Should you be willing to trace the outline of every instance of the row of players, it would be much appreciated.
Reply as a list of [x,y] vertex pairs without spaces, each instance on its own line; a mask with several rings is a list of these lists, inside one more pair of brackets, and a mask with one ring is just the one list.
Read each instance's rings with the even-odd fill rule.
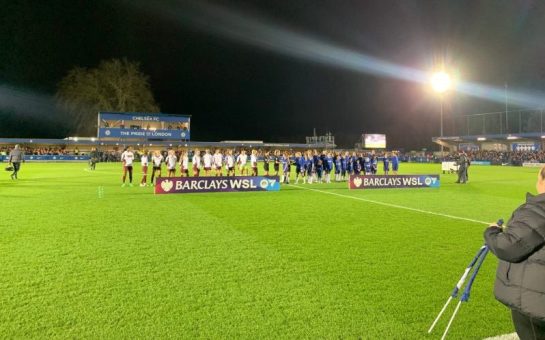
[[[323,182],[330,183],[332,171],[335,176],[335,181],[345,181],[349,175],[356,174],[375,175],[378,171],[378,162],[382,161],[384,174],[388,175],[391,167],[394,176],[398,173],[399,161],[396,152],[386,154],[380,158],[373,153],[365,154],[361,153],[337,152],[309,150],[303,153],[297,152],[293,155],[286,151],[276,150],[272,153],[267,151],[263,155],[263,162],[264,176],[280,176],[283,183],[289,184],[291,167],[295,167],[295,181],[296,185],[301,179],[304,183]],[[236,154],[233,150],[227,150],[224,155],[218,148],[213,155],[208,148],[203,154],[195,148],[191,161],[193,176],[198,177],[201,173],[205,176],[223,176],[223,169],[225,168],[227,176],[235,176],[237,168],[240,176],[258,176],[258,151],[254,149],[249,155],[243,150]],[[166,164],[169,178],[176,176],[176,167],[180,167],[181,176],[189,177],[190,157],[189,152],[183,150],[178,158],[174,150],[169,150],[165,158],[160,151],[155,151],[150,155],[145,150],[140,158],[143,176],[140,185],[145,186],[147,182],[148,166],[152,164],[151,182],[153,183],[155,177],[162,177],[162,163]],[[136,158],[131,146],[120,155],[123,163],[123,186],[128,174],[130,186],[132,185],[133,163]],[[248,159],[250,164],[248,168]],[[272,172],[270,167],[272,163]]]

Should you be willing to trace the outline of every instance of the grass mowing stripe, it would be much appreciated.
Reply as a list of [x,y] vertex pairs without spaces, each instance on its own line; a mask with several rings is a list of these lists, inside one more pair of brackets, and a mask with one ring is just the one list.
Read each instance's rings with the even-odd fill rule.
[[341,197],[348,198],[385,206],[401,209],[413,211],[428,214],[449,218],[454,219],[467,221],[475,223],[484,224],[490,224],[490,222],[486,222],[468,218],[446,214],[439,213],[420,209],[403,206],[395,204],[387,203],[353,196],[340,194],[311,188],[309,188],[297,185],[292,185],[292,186],[308,190]]

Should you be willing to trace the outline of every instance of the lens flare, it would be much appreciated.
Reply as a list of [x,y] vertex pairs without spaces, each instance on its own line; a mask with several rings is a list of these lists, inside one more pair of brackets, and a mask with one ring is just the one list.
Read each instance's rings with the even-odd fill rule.
[[[251,16],[229,9],[201,1],[196,2],[170,3],[161,3],[150,1],[136,1],[124,2],[144,11],[154,13],[164,20],[211,34],[224,37],[239,43],[271,51],[287,56],[319,63],[330,66],[361,73],[413,82],[426,86],[430,85],[430,77],[428,72],[390,62],[349,49],[306,35],[291,31],[267,20]],[[505,99],[505,89],[478,83],[457,81],[454,87],[452,78],[449,83],[442,75],[438,89],[444,91],[448,89],[470,96],[504,104]],[[545,96],[540,93],[531,93],[510,91],[509,98],[511,104],[522,107],[533,108],[545,106]]]
[[433,90],[439,93],[443,93],[450,89],[451,85],[451,80],[450,76],[446,73],[442,71],[438,72],[437,72],[432,75],[431,82]]

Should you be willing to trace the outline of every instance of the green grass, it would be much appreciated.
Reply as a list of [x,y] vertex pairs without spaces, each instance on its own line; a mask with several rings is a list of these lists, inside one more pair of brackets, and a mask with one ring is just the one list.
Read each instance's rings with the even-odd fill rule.
[[[120,188],[120,164],[99,164],[95,172],[84,171],[85,164],[41,164],[25,163],[18,181],[10,181],[7,172],[0,181],[3,212],[0,218],[0,332],[3,338],[325,338],[404,339],[438,338],[447,321],[446,315],[432,336],[425,333],[475,251],[483,244],[482,233],[486,225],[385,206],[285,185],[280,192],[154,195],[152,188]],[[442,175],[441,189],[406,189],[349,191],[346,184],[314,184],[308,187],[330,192],[484,221],[506,218],[524,199],[525,191],[534,191],[535,169],[473,166],[470,170],[470,184],[454,185],[455,175]],[[492,292],[497,260],[490,254],[475,283],[470,302],[463,305],[450,333],[450,339],[473,339],[513,332],[508,309],[494,300]],[[439,173],[439,165],[401,164],[401,173]],[[98,187],[103,187],[103,196],[98,196]]]

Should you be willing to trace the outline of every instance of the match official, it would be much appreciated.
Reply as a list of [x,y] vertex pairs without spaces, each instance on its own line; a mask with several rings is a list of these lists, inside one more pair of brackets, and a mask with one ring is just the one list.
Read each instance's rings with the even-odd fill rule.
[[90,170],[95,170],[96,168],[96,163],[98,162],[99,156],[97,149],[94,146],[91,150],[90,154],[90,158],[89,162]]
[[545,199],[545,167],[539,171],[536,187],[538,195],[527,194],[526,203],[517,208],[508,222],[506,229],[493,225],[486,229],[484,237],[489,248],[500,259],[497,271],[494,292],[497,299],[511,309],[514,326],[521,340],[532,339],[545,339]]
[[17,179],[18,173],[20,169],[20,165],[24,160],[24,155],[23,151],[19,148],[19,145],[15,145],[14,149],[10,152],[9,157],[9,162],[13,167],[13,172],[11,175],[11,179]]
[[467,157],[464,152],[460,152],[457,162],[458,166],[459,166],[458,171],[458,180],[455,182],[458,183],[465,184],[467,181],[467,175],[468,177],[467,169],[469,162]]

